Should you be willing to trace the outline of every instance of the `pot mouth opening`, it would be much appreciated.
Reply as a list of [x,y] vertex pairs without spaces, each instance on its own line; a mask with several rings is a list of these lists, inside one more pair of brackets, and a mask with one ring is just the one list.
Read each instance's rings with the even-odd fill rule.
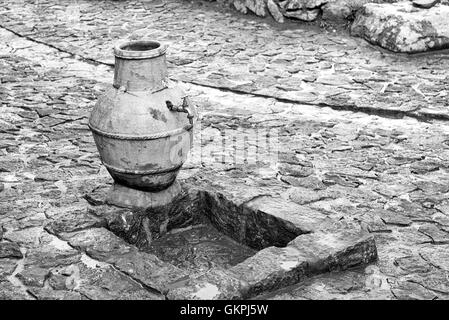
[[160,42],[152,40],[137,40],[135,41],[128,41],[120,43],[114,47],[114,52],[115,56],[120,58],[127,59],[140,59],[157,57],[165,54],[167,46],[160,43]]
[[124,50],[125,51],[147,51],[159,48],[161,46],[159,42],[153,41],[135,41],[133,42],[128,42],[120,45],[120,49]]

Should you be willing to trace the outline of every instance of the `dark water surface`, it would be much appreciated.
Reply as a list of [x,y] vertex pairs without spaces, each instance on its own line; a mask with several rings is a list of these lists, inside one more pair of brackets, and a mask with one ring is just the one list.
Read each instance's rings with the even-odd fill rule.
[[172,230],[160,238],[153,241],[150,247],[145,250],[154,254],[164,261],[171,263],[181,268],[194,271],[205,270],[215,267],[227,268],[243,261],[257,252],[257,251],[241,244],[221,233],[210,224],[201,224],[185,228]]

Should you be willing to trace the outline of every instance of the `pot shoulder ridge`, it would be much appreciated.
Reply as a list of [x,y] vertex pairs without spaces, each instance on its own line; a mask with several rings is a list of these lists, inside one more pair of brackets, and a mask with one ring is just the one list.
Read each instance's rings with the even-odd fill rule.
[[154,93],[146,92],[124,92],[113,87],[108,90],[98,100],[92,111],[89,121],[89,127],[109,134],[138,135],[154,134],[183,128],[190,125],[186,113],[172,111],[167,108],[167,100],[177,106],[182,104],[186,93],[178,87],[167,88]]

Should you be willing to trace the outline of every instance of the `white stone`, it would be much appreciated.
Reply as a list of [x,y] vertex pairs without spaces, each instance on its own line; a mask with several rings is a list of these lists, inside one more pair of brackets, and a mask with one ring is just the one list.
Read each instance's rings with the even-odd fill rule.
[[449,6],[440,4],[425,10],[414,7],[412,2],[399,2],[394,4],[367,4],[358,12],[355,20],[351,28],[352,34],[364,38],[370,42],[392,51],[409,53],[448,48],[449,43]]
[[267,6],[268,10],[276,22],[283,23],[284,21],[284,17],[280,11],[278,5],[272,0],[268,0],[267,2]]

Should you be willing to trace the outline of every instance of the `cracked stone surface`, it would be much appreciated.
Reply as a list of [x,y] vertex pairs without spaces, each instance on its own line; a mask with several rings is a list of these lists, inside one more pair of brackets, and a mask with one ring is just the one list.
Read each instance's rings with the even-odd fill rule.
[[[447,115],[447,58],[444,54],[422,55],[411,57],[380,52],[361,41],[344,34],[330,34],[313,28],[301,30],[271,26],[260,20],[237,17],[233,13],[186,1],[121,2],[105,1],[100,3],[61,1],[12,1],[1,4],[0,87],[0,299],[150,299],[175,298],[191,294],[184,286],[172,291],[160,276],[172,277],[173,282],[181,281],[185,275],[151,255],[140,251],[107,229],[109,209],[100,199],[112,180],[100,162],[92,137],[86,125],[90,111],[99,95],[110,85],[113,74],[110,49],[118,38],[150,36],[169,42],[170,74],[189,94],[198,106],[201,118],[195,131],[194,148],[180,175],[180,179],[194,179],[212,189],[222,190],[237,203],[301,221],[303,229],[312,228],[324,221],[339,221],[371,234],[376,241],[378,261],[368,266],[309,277],[299,284],[262,294],[266,299],[449,299],[449,268],[446,254],[449,250],[449,155]],[[188,280],[202,290],[193,293],[198,299],[213,289],[204,284],[229,281],[230,286],[224,294],[228,298],[246,285],[226,272],[215,270]],[[257,152],[245,152],[240,140],[247,136],[250,146],[256,145],[255,129],[276,136],[277,156],[271,157],[270,144],[262,144]],[[284,265],[295,271],[278,274],[283,280],[301,274],[300,267],[291,265],[287,259]],[[290,210],[279,208],[279,202],[288,203]],[[226,141],[225,137],[237,137],[237,143]],[[127,217],[127,211],[121,208],[120,213]],[[271,253],[288,257],[287,253]]]

